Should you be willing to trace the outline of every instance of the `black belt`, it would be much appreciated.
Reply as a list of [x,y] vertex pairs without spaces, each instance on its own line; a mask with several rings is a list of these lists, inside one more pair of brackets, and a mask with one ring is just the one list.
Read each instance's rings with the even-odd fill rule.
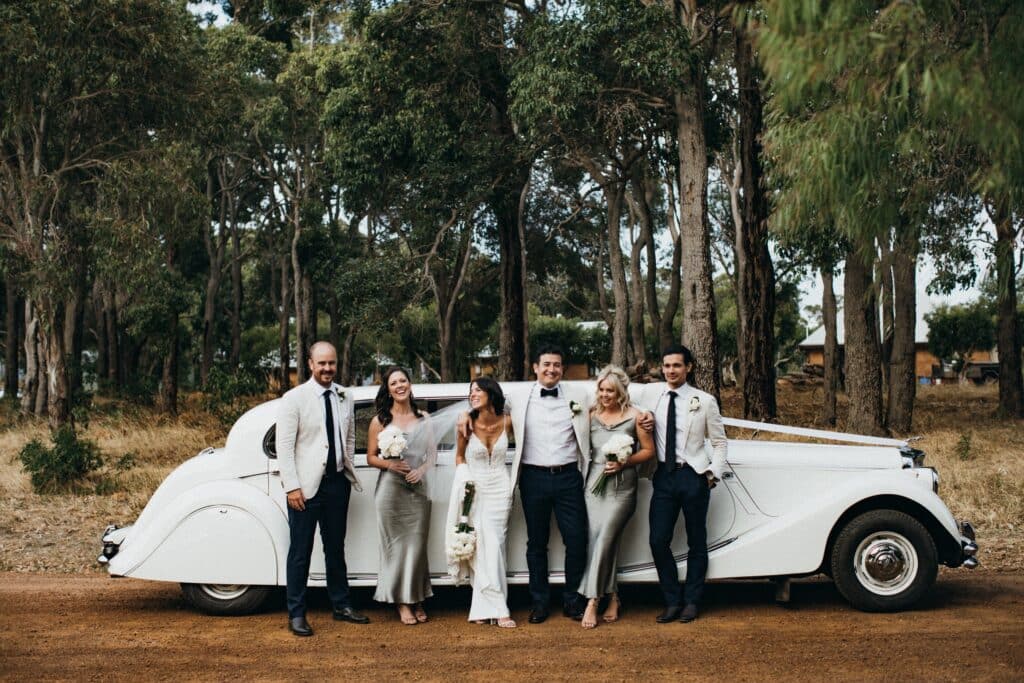
[[670,471],[675,471],[690,467],[688,463],[670,463],[662,461],[663,462],[659,462],[659,467],[666,469]]
[[576,464],[568,464],[557,466],[542,466],[527,464],[522,464],[523,469],[524,468],[545,472],[551,474],[556,474],[576,467]]

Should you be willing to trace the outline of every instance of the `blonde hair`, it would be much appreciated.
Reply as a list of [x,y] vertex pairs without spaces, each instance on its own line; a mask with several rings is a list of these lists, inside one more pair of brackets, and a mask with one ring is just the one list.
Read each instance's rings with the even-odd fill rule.
[[[621,413],[631,406],[631,403],[628,391],[629,379],[626,373],[621,367],[614,365],[607,365],[596,375],[596,386],[599,390],[601,382],[607,381],[616,394],[617,401]],[[599,400],[595,400],[592,406],[592,412],[597,412],[600,408]]]

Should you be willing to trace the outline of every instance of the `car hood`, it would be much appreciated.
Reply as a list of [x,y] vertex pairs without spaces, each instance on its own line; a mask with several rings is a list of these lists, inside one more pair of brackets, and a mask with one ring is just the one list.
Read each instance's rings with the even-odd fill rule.
[[784,442],[741,440],[729,440],[728,461],[733,466],[752,466],[774,468],[870,470],[874,469],[899,469],[903,467],[903,458],[898,448],[889,446],[861,446]]

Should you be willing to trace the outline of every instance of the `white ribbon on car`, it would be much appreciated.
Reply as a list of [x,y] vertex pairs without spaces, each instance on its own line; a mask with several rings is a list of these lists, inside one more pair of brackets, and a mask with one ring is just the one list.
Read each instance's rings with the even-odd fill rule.
[[899,447],[900,448],[908,446],[908,442],[904,440],[814,429],[781,425],[776,424],[723,417],[723,423],[728,426],[754,430],[778,433],[843,442],[869,445]]

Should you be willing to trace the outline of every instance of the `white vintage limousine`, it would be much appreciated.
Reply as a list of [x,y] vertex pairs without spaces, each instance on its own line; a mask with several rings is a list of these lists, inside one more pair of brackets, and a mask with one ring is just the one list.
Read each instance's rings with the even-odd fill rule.
[[[915,604],[934,582],[938,565],[974,567],[978,564],[974,531],[969,523],[956,520],[938,495],[938,473],[923,464],[923,454],[902,441],[754,423],[726,418],[726,424],[848,442],[842,445],[730,439],[724,480],[712,492],[708,519],[709,579],[762,578],[778,581],[778,599],[788,599],[788,578],[824,573],[832,577],[841,594],[857,608],[870,611],[899,610]],[[179,466],[163,481],[134,525],[106,528],[100,560],[111,576],[179,582],[187,599],[200,609],[213,614],[238,614],[255,611],[278,586],[284,586],[288,531],[286,504],[274,451],[277,400],[252,408],[234,424],[223,448],[208,448]],[[377,386],[350,388],[356,405],[357,440],[355,464],[364,492],[352,494],[345,552],[351,586],[375,586],[378,567],[378,543],[373,494],[378,471],[366,464],[366,434]],[[444,552],[445,519],[454,466],[454,431],[441,436],[437,470],[430,488],[433,505],[430,530],[429,561],[434,584],[450,584]],[[657,582],[648,544],[647,513],[651,482],[641,479],[637,512],[624,533],[619,562],[620,582]],[[525,524],[517,495],[511,515],[507,552],[510,583],[527,583]],[[465,400],[467,383],[414,386],[416,400],[431,413]],[[308,585],[325,586],[323,555],[318,534]],[[563,581],[561,540],[553,524],[551,580]],[[673,549],[680,568],[685,568],[687,548],[683,520],[679,519]],[[509,401],[523,400],[531,383],[502,383]]]

